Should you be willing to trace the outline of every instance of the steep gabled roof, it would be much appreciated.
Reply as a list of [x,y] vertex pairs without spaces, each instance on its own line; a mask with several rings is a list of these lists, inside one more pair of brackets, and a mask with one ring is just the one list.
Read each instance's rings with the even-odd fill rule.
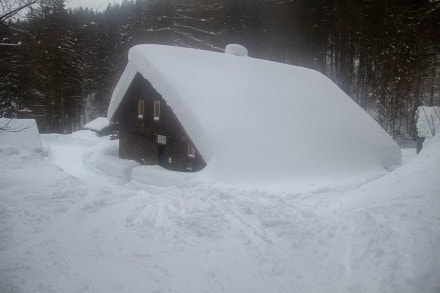
[[291,179],[300,178],[337,176],[368,172],[400,163],[400,151],[397,145],[375,121],[330,80],[320,73],[309,69],[247,57],[242,57],[194,49],[155,45],[137,45],[130,50],[128,64],[114,91],[108,110],[108,118],[111,120],[137,72],[147,79],[169,104],[205,160],[210,175],[227,180]]

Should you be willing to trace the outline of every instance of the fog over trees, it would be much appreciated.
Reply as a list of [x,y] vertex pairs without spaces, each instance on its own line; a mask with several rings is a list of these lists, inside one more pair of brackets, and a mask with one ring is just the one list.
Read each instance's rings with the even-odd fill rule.
[[63,0],[18,1],[2,1],[0,17],[0,117],[35,117],[41,132],[68,133],[78,129],[86,122],[98,116],[105,116],[111,93],[126,64],[128,49],[136,44],[153,43],[197,48],[221,52],[228,43],[238,43],[245,46],[251,56],[315,69],[328,76],[356,102],[365,109],[393,136],[410,138],[415,136],[414,113],[419,105],[440,105],[440,1],[390,0],[380,1],[356,0],[291,0],[244,1],[236,0],[211,1],[193,0],[173,0],[125,1],[120,5],[109,5],[102,13],[86,9],[66,10]]

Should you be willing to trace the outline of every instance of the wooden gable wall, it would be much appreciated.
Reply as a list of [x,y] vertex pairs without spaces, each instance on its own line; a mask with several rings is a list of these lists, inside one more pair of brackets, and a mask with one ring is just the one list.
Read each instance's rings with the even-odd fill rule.
[[[135,160],[143,164],[153,165],[157,164],[169,170],[182,171],[197,171],[201,169],[206,165],[194,144],[196,151],[194,157],[188,155],[188,144],[193,144],[175,115],[172,110],[161,96],[152,86],[152,85],[139,74],[137,74],[126,94],[116,114],[115,119],[120,125],[119,133],[120,141],[120,148],[119,152],[121,158]],[[160,116],[159,120],[154,120],[153,114],[154,110],[154,101],[160,101]],[[143,117],[138,117],[138,106],[139,100],[144,101],[144,113]],[[166,144],[162,144],[158,143],[158,136],[166,137]]]

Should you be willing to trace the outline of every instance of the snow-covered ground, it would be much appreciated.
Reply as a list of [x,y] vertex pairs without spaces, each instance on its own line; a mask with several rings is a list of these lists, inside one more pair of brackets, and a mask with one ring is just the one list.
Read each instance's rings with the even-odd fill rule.
[[[440,137],[434,137],[416,158],[412,150],[403,150],[404,165],[390,173],[359,187],[323,185],[317,182],[316,187],[307,191],[272,193],[257,190],[228,188],[206,183],[189,184],[181,187],[162,187],[129,181],[110,175],[95,167],[93,150],[103,149],[108,138],[98,138],[86,130],[69,135],[44,135],[42,139],[49,152],[48,158],[26,151],[1,153],[0,176],[0,292],[438,292],[440,288],[440,147]],[[108,149],[103,153],[110,156],[112,151]]]

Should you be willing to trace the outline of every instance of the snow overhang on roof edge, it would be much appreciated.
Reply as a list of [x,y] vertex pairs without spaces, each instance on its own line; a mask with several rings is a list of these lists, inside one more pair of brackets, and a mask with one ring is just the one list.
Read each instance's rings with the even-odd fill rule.
[[136,75],[137,71],[135,67],[129,62],[125,68],[117,84],[116,85],[112,95],[108,109],[107,116],[108,120],[111,122],[123,98],[131,83]]

